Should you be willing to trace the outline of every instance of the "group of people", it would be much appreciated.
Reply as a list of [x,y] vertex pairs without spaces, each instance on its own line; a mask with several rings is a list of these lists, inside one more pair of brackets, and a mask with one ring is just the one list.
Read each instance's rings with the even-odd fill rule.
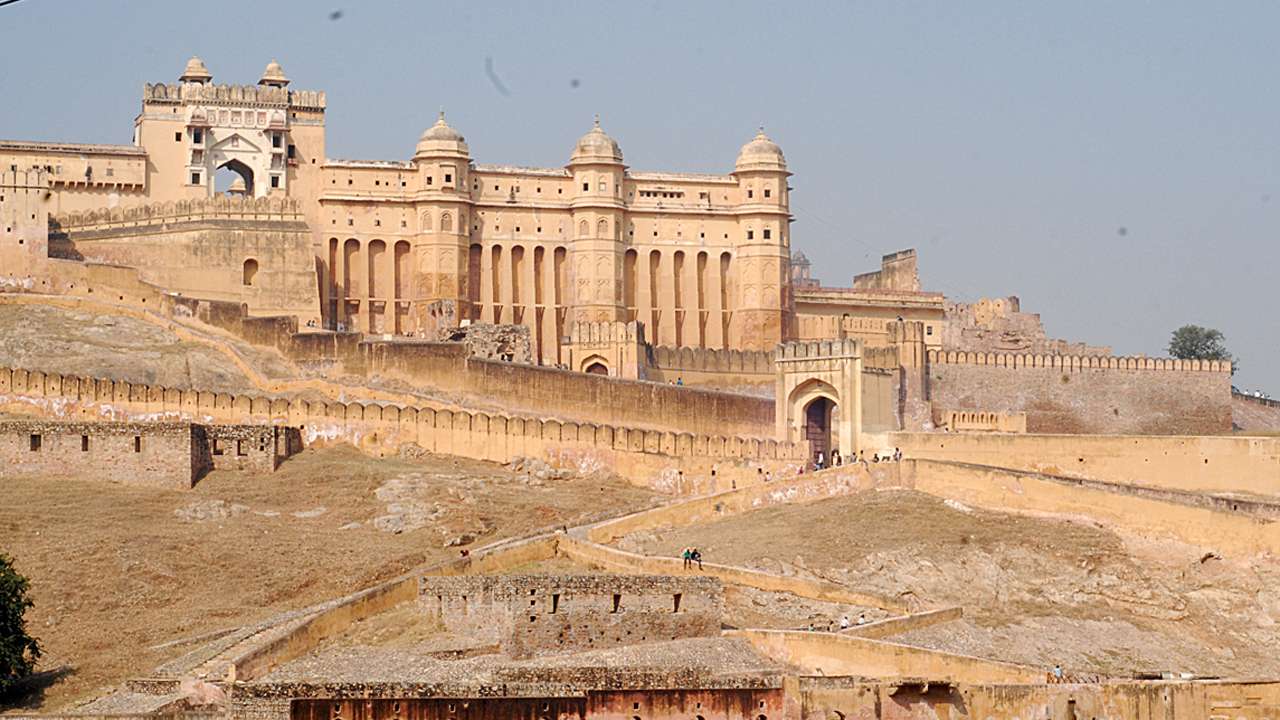
[[[843,457],[838,449],[833,449],[831,455],[829,463],[823,452],[819,450],[813,463],[813,470],[821,470],[827,467],[835,467],[843,465],[846,461],[850,463],[861,463],[868,466],[868,461],[865,457],[865,450],[861,450],[855,455]],[[893,453],[885,453],[875,452],[870,462],[876,463],[885,462],[896,462],[901,461],[903,456],[900,448],[894,448]]]
[[685,570],[691,569],[693,564],[696,563],[699,570],[702,570],[702,556],[698,548],[694,547],[687,547],[682,550],[682,557]]

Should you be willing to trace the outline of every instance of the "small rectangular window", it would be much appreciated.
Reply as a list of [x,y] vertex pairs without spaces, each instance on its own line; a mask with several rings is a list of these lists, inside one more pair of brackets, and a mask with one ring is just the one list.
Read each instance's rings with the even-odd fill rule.
[[287,155],[288,159],[295,159],[296,155],[296,150],[295,145],[289,143],[287,150]]
[[280,148],[282,145],[281,137],[279,133],[273,133],[272,138],[272,148]]
[[589,191],[589,183],[585,182],[583,184],[583,191]]
[[682,593],[674,593],[673,596],[673,613],[679,613],[682,597]]
[[89,449],[89,435],[81,435],[81,451],[86,453]]
[[427,186],[433,185],[433,177],[431,176],[427,176],[426,179],[426,185],[429,185]]
[[201,180],[201,176],[200,173],[191,173],[191,184],[196,185],[200,184]]
[[175,142],[181,142],[182,138],[182,136],[181,132],[175,132]]
[[763,192],[763,196],[768,199],[771,195],[771,190],[769,189],[764,189]]
[[142,440],[141,436],[134,436],[134,452],[139,454],[142,450]]
[[448,173],[447,172],[444,176],[444,182],[447,183],[452,183],[452,175]]
[[108,177],[114,176],[114,168],[110,167],[107,167],[105,173]]
[[933,332],[933,327],[931,326],[927,326],[926,329],[926,335],[932,336]]
[[753,198],[753,190],[749,189],[747,191],[747,197],[749,198]]
[[747,239],[749,240],[753,239],[754,235],[754,234],[753,230],[748,230],[746,234]]
[[238,439],[236,442],[236,456],[247,456],[248,453],[245,446],[245,441],[242,439]]
[[763,232],[763,238],[766,239],[770,239],[771,237],[771,230],[769,229],[764,229]]
[[612,599],[612,613],[618,613],[620,610],[621,594],[613,594]]
[[552,593],[552,604],[550,612],[552,614],[558,613],[558,609],[560,596],[558,593]]
[[30,434],[30,451],[40,451],[42,443],[42,439],[41,435],[37,434]]
[[199,129],[195,129],[193,132],[193,142],[196,144],[202,144],[202,131]]
[[214,456],[219,456],[223,455],[223,450],[221,445],[221,441],[217,438],[213,438],[211,441],[211,454]]
[[271,187],[274,188],[280,188],[280,175],[272,175],[270,179]]

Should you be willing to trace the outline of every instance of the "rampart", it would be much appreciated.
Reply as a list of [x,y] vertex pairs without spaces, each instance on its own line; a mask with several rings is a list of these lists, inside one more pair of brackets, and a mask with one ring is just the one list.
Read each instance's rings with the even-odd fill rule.
[[888,443],[901,449],[907,458],[954,461],[1143,486],[1204,493],[1236,493],[1280,497],[1280,438],[1217,436],[1094,436],[1022,434],[892,433]]
[[292,107],[302,109],[323,109],[327,101],[324,91],[292,90],[270,86],[252,85],[184,83],[157,83],[144,85],[143,102],[176,103],[182,101],[194,103],[237,104],[252,106],[265,106]]
[[1028,432],[1036,433],[1103,434],[1213,434],[1231,430],[1230,362],[1120,357],[1013,354],[929,350],[928,357],[928,396],[932,403],[935,425],[950,411],[1026,412]]
[[238,198],[219,196],[211,199],[159,203],[126,208],[105,208],[51,218],[49,241],[49,257],[85,261],[136,268],[141,280],[165,289],[167,293],[243,303],[252,315],[284,314],[315,320],[320,316],[310,232],[296,200],[280,198]]
[[775,381],[775,370],[773,362],[773,351],[748,351],[662,346],[650,346],[649,351],[647,377],[660,382],[675,382],[678,378],[688,385],[708,385],[722,387],[755,386],[771,386]]
[[447,631],[493,640],[503,651],[517,658],[573,650],[600,649],[644,642],[719,635],[724,596],[719,581],[706,577],[599,575],[518,575],[450,577],[422,576],[418,604]]
[[429,405],[409,406],[316,401],[167,388],[6,368],[0,370],[0,408],[61,419],[134,421],[155,420],[196,422],[202,424],[261,424],[296,427],[306,442],[346,442],[370,452],[390,452],[410,442],[430,451],[504,463],[526,456],[544,457],[555,463],[588,471],[608,467],[636,481],[670,492],[701,492],[737,478],[741,482],[757,482],[757,467],[779,474],[793,468],[807,452],[803,443],[789,444],[762,438],[686,433],[567,421],[557,419],[462,410]]

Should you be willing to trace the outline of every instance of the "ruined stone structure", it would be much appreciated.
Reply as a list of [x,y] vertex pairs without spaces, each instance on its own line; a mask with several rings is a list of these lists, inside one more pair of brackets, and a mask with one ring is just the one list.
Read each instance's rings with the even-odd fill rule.
[[37,476],[54,479],[79,478],[179,489],[190,488],[211,469],[233,469],[267,473],[274,472],[279,461],[301,448],[295,432],[267,425],[200,425],[185,423],[124,422],[120,423],[0,420],[0,477]]

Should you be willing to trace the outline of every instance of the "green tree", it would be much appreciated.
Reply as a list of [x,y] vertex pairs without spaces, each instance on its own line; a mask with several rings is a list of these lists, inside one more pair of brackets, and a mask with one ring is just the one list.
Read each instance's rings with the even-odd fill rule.
[[1237,362],[1227,349],[1224,336],[1219,330],[1193,325],[1185,325],[1173,331],[1167,350],[1172,357],[1180,359],[1211,360],[1228,361],[1232,363],[1232,373],[1236,370]]
[[24,614],[34,604],[27,595],[29,581],[14,569],[11,558],[0,552],[0,696],[7,694],[18,681],[31,674],[41,653],[37,640],[27,635]]

